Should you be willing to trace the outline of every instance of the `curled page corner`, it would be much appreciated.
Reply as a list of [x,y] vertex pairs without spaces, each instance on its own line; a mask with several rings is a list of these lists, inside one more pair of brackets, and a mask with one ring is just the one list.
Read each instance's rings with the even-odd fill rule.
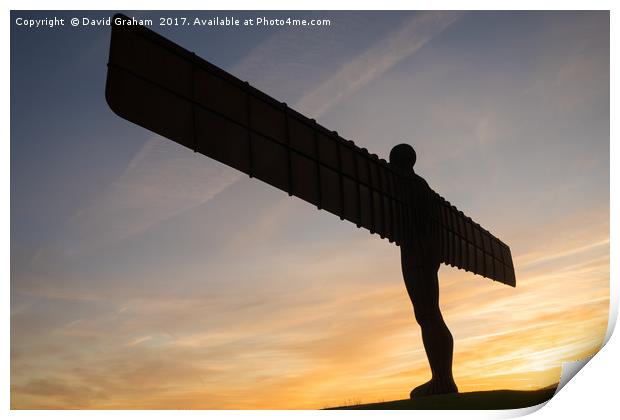
[[559,382],[555,392],[554,396],[590,361],[608,342],[615,328],[618,314],[618,297],[616,293],[613,293],[613,284],[610,284],[610,300],[607,330],[601,346],[598,351],[589,356],[579,360],[570,362],[564,362],[562,365],[562,370]]
[[562,370],[559,382],[554,394],[554,397],[582,368],[597,354],[595,353],[580,360],[569,362],[564,362],[562,365]]
[[618,303],[619,299],[618,288],[615,281],[610,281],[610,291],[609,295],[610,299],[609,306],[609,310],[608,325],[602,346],[601,347],[605,346],[608,342],[615,329],[616,324],[618,316]]

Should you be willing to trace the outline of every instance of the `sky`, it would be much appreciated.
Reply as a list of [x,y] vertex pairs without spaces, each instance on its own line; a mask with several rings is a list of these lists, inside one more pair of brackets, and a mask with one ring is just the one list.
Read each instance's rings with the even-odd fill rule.
[[[15,24],[15,17],[109,17],[105,12],[11,12],[11,408],[321,408],[349,403],[401,399],[430,375],[418,328],[403,284],[397,247],[351,224],[117,117],[108,107],[104,97],[109,27],[24,28]],[[603,12],[125,12],[132,16],[156,19],[161,16],[315,17],[332,19],[330,27],[204,28],[154,27],[150,28],[384,158],[395,143],[410,142],[418,153],[417,171],[436,191],[511,246],[517,277],[515,289],[451,267],[440,268],[441,308],[455,339],[454,374],[460,391],[539,388],[558,382],[561,364],[593,353],[600,347],[607,327],[609,290],[609,13]]]

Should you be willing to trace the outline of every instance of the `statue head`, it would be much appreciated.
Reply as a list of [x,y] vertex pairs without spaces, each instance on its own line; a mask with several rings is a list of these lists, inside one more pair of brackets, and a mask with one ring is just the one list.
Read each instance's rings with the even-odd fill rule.
[[401,169],[409,171],[413,171],[413,167],[416,161],[416,153],[412,146],[403,143],[395,146],[391,149],[389,157],[390,164],[391,164]]

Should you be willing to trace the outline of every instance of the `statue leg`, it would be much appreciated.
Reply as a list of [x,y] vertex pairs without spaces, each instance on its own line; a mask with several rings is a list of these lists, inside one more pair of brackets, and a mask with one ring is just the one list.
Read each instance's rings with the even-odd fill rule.
[[419,254],[406,249],[401,249],[401,256],[403,273],[407,291],[414,307],[415,318],[421,328],[423,342],[433,377],[430,381],[415,388],[411,393],[411,398],[415,397],[458,392],[452,373],[453,345],[453,338],[443,319],[439,306],[439,290],[438,275],[439,263],[430,263],[419,258],[415,258],[415,254]]

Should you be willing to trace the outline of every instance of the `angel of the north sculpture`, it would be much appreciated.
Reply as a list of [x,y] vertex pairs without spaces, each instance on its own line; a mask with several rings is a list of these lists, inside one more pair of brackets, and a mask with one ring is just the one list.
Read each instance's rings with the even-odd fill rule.
[[214,65],[142,26],[116,24],[112,27],[105,98],[112,110],[121,117],[202,154],[223,163],[286,192],[384,238],[400,247],[402,271],[407,291],[413,306],[432,374],[431,380],[413,389],[411,397],[459,392],[452,376],[453,338],[442,317],[439,306],[438,268],[442,262],[514,287],[516,279],[509,247],[439,195],[413,169],[416,159],[414,148],[401,143],[391,150],[388,162],[347,140]]

